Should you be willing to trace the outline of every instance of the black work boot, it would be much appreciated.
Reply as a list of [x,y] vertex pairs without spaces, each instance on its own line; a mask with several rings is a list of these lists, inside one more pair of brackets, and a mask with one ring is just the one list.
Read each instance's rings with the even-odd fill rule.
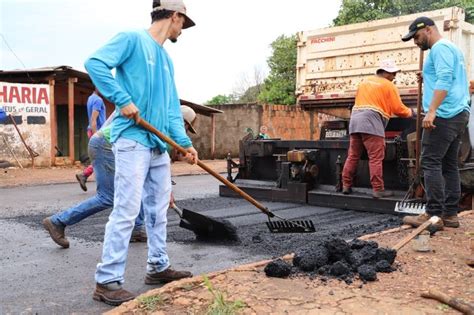
[[44,219],[42,223],[43,223],[44,228],[49,232],[50,236],[53,240],[53,241],[59,245],[64,248],[69,248],[70,245],[69,242],[65,236],[64,229],[66,228],[63,226],[57,225],[52,222],[50,218],[50,217]]
[[116,306],[120,305],[125,302],[132,300],[137,296],[128,291],[124,290],[120,284],[116,282],[106,284],[101,284],[97,283],[96,288],[93,294],[93,298],[94,300],[103,302],[109,305]]
[[191,272],[185,271],[180,271],[174,270],[169,267],[169,268],[161,272],[157,272],[147,273],[145,279],[145,284],[152,285],[166,283],[185,278],[189,278],[193,276]]
[[382,191],[373,191],[372,197],[377,199],[380,198],[384,198],[388,197],[393,196],[393,192],[384,190]]
[[342,192],[343,194],[348,195],[353,193],[353,191],[351,187],[343,187]]
[[452,216],[445,215],[441,215],[441,218],[445,227],[456,228],[460,227],[460,224],[459,219],[457,215],[450,215]]
[[76,174],[76,178],[79,183],[82,190],[86,192],[87,190],[86,181],[87,183],[87,177],[85,175],[81,174]]

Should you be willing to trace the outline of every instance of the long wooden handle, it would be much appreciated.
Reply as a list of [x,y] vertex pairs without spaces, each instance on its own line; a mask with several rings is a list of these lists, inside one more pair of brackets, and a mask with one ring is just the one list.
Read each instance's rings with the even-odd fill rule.
[[422,297],[436,300],[440,302],[448,305],[464,314],[470,315],[474,315],[474,306],[471,304],[466,303],[459,299],[451,297],[439,291],[433,289],[425,292],[420,293]]
[[[420,166],[421,144],[421,128],[422,118],[421,114],[422,110],[422,81],[418,82],[417,106],[416,132],[416,140],[415,147],[416,145],[415,168],[415,176],[419,176]],[[420,48],[419,65],[419,71],[422,71],[423,67],[424,57],[424,51]]]
[[397,243],[396,245],[391,248],[395,250],[397,251],[401,249],[404,246],[411,240],[431,225],[432,221],[428,220],[422,224],[408,235]]
[[[274,217],[276,215],[273,213],[257,201],[252,197],[225,178],[213,170],[205,164],[199,160],[197,160],[197,165],[213,176],[235,192],[251,203],[260,210],[264,213],[270,217]],[[175,142],[170,138],[165,135],[151,125],[146,121],[137,116],[135,119],[136,123],[145,129],[157,135],[160,139],[164,141],[184,155],[184,156],[188,154],[186,150]]]

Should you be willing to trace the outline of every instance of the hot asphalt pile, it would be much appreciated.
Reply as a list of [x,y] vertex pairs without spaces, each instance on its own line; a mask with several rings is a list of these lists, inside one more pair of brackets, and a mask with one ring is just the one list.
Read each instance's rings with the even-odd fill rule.
[[383,272],[387,273],[395,270],[392,266],[396,256],[396,251],[392,249],[379,247],[377,243],[373,241],[368,241],[356,240],[348,242],[338,238],[334,238],[320,244],[299,249],[294,256],[292,265],[280,259],[275,260],[268,264],[264,270],[267,276],[272,277],[286,277],[292,274],[299,274],[304,273],[313,276],[321,276],[325,281],[328,277],[340,279],[350,284],[357,275],[363,282],[370,281],[375,281],[377,278],[377,272]]

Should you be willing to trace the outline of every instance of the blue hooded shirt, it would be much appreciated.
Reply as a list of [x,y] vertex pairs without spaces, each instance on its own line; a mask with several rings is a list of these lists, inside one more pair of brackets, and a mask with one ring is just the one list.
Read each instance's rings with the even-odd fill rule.
[[[193,146],[190,138],[186,135],[177,92],[174,80],[174,69],[171,59],[163,47],[153,39],[147,30],[134,31],[119,33],[104,46],[97,51],[86,61],[85,66],[94,84],[105,98],[112,102],[119,109],[133,102],[137,107],[141,117],[163,133],[169,136],[182,147],[187,148]],[[155,135],[135,124],[134,120],[118,114],[114,119],[111,131],[111,143],[115,142],[120,137],[130,139],[150,148],[159,148],[161,152],[166,152],[166,144]],[[116,68],[115,79],[110,71]]]
[[439,39],[431,48],[423,67],[423,81],[424,85],[423,96],[423,110],[427,112],[434,94],[434,90],[443,90],[448,92],[446,97],[436,111],[436,116],[443,118],[450,118],[455,116],[463,111],[470,111],[469,102],[469,90],[466,67],[464,57],[459,48],[449,41],[445,39]]

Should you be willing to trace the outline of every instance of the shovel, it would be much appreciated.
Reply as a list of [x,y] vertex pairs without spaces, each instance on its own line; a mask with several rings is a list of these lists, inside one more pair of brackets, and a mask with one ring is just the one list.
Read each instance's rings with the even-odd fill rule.
[[213,218],[185,209],[181,210],[173,202],[170,207],[177,213],[181,220],[179,224],[180,227],[193,231],[196,235],[198,239],[211,239],[224,240],[239,241],[236,229],[228,220]]
[[[257,201],[252,197],[225,178],[210,168],[205,164],[199,160],[197,160],[197,165],[213,176],[245,199],[251,203],[261,211],[268,216],[267,226],[272,233],[310,233],[315,232],[315,228],[313,222],[308,220],[292,221],[285,219],[272,212]],[[171,139],[162,133],[137,115],[135,118],[136,123],[148,131],[158,136],[162,140],[180,152],[185,157],[188,153],[186,150],[180,146]],[[277,218],[282,221],[271,221],[271,218]],[[190,224],[195,223],[191,221]]]

